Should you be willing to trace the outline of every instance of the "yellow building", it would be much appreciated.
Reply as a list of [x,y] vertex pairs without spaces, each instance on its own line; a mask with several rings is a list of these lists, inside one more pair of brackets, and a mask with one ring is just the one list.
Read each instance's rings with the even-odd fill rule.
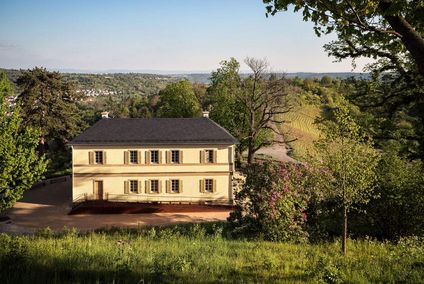
[[101,200],[131,202],[176,202],[193,203],[206,202],[217,204],[231,204],[233,199],[232,188],[232,177],[234,173],[234,145],[238,141],[223,128],[208,118],[166,118],[116,119],[104,118],[71,141],[72,151],[72,194],[74,203],[89,200]]

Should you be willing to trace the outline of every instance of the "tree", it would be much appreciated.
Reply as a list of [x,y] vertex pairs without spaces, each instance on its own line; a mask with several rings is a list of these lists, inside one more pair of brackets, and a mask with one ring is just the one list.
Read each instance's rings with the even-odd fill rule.
[[158,117],[196,117],[200,116],[201,112],[200,106],[199,102],[196,97],[193,90],[192,85],[188,80],[183,80],[178,82],[167,85],[166,88],[159,93],[160,97],[159,107],[158,112]]
[[286,11],[292,4],[295,11],[302,11],[303,19],[314,23],[314,29],[317,35],[326,34],[336,32],[338,39],[325,46],[326,50],[337,58],[341,59],[349,57],[354,58],[362,56],[381,59],[378,65],[385,70],[394,70],[403,73],[413,65],[417,72],[424,76],[424,1],[386,0],[337,1],[333,0],[305,1],[279,0],[263,0],[267,9],[267,14],[275,15],[279,11]]
[[56,72],[50,72],[43,68],[37,67],[31,70],[23,71],[21,76],[17,80],[17,84],[22,91],[18,98],[18,102],[21,107],[21,114],[23,118],[23,126],[40,129],[41,133],[41,138],[39,148],[39,152],[42,154],[47,152],[52,144],[56,144],[59,149],[64,151],[66,143],[81,131],[85,127],[76,103],[82,98],[81,94],[76,92],[75,86],[71,83],[63,79],[60,73]]
[[349,108],[342,104],[331,110],[331,120],[322,121],[321,128],[324,136],[319,140],[315,144],[319,157],[310,157],[311,164],[316,168],[320,169],[319,174],[315,175],[317,182],[323,191],[324,196],[336,199],[343,212],[343,217],[342,250],[345,255],[347,251],[346,242],[348,234],[348,214],[356,205],[368,203],[372,195],[377,178],[376,171],[379,159],[379,155],[373,147],[370,139],[363,134],[362,130],[349,113]]
[[0,74],[0,75],[0,212],[13,206],[16,201],[22,198],[23,192],[31,187],[33,183],[39,180],[46,169],[46,162],[44,156],[38,156],[36,151],[39,141],[40,131],[32,128],[23,126],[23,120],[20,116],[20,111],[19,106],[14,107],[9,105],[6,98],[13,96],[12,89],[5,73]]
[[[243,104],[247,111],[247,118],[248,134],[246,138],[248,151],[248,164],[253,163],[254,154],[261,148],[276,143],[283,144],[282,135],[276,126],[286,121],[281,119],[281,115],[287,113],[291,110],[287,96],[285,79],[271,79],[267,80],[265,76],[270,73],[268,71],[269,64],[264,60],[260,60],[252,58],[246,58],[245,63],[251,70],[253,74],[243,81],[242,88],[243,92],[238,97],[238,101]],[[277,138],[275,140],[271,134],[275,134]]]
[[239,166],[241,162],[241,155],[244,150],[246,150],[246,142],[244,138],[247,136],[248,129],[247,126],[246,111],[243,105],[236,99],[240,96],[241,90],[241,78],[239,74],[240,63],[234,58],[227,61],[225,60],[220,62],[220,68],[213,72],[211,76],[211,84],[207,91],[208,101],[211,101],[210,112],[211,119],[215,121],[226,129],[235,137],[239,140],[239,144],[236,145],[236,161]]
[[246,170],[247,178],[243,187],[235,196],[235,209],[228,218],[233,235],[247,237],[260,237],[267,240],[278,241],[304,241],[308,238],[305,228],[305,224],[307,217],[305,213],[309,194],[306,185],[308,181],[308,172],[302,164],[286,163],[287,164],[266,162],[262,164],[256,163],[248,166]]
[[270,76],[268,68],[268,63],[264,60],[260,60],[252,58],[246,58],[245,62],[252,72],[247,78],[241,79],[239,73],[239,63],[233,58],[229,61],[223,61],[220,68],[212,74],[212,83],[209,92],[212,96],[212,103],[211,118],[215,120],[231,132],[239,141],[239,150],[247,149],[248,153],[247,163],[253,163],[254,154],[261,148],[276,143],[284,143],[282,136],[277,126],[285,121],[281,119],[281,115],[290,111],[291,107],[288,101],[286,89],[287,84],[285,78],[278,79],[274,76]]

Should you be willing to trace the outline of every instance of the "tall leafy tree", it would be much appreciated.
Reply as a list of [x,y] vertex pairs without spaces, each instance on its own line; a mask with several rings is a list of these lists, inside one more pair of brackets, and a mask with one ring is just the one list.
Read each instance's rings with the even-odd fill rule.
[[167,85],[166,88],[159,93],[160,97],[159,107],[158,112],[158,117],[195,117],[200,116],[201,112],[200,106],[199,102],[194,93],[192,85],[188,80],[183,80],[178,82]]
[[19,106],[15,107],[9,104],[7,98],[14,96],[13,95],[12,89],[7,77],[3,72],[0,76],[0,212],[13,206],[16,201],[22,198],[23,192],[31,187],[33,183],[39,180],[46,169],[46,161],[44,156],[39,156],[36,151],[39,141],[40,131],[32,128],[23,126],[23,120],[20,114],[20,110]]
[[251,70],[252,74],[246,78],[242,79],[239,74],[239,64],[234,58],[229,61],[223,61],[220,68],[212,74],[212,84],[209,92],[213,95],[211,117],[230,131],[240,141],[239,150],[247,149],[248,153],[247,163],[253,163],[254,155],[260,148],[276,143],[283,143],[282,135],[276,126],[284,122],[281,118],[281,115],[291,110],[287,96],[285,78],[279,79],[274,76],[270,76],[268,68],[268,63],[264,60],[260,60],[252,58],[246,58],[245,63]]
[[372,196],[377,177],[376,170],[379,159],[379,155],[373,147],[370,139],[366,137],[361,129],[349,113],[349,109],[344,105],[340,105],[331,111],[331,119],[322,123],[322,131],[324,135],[315,145],[319,153],[319,157],[311,158],[312,164],[317,168],[322,170],[316,175],[319,186],[327,198],[335,198],[342,209],[343,215],[342,251],[345,255],[347,251],[346,241],[348,234],[348,212],[357,205],[368,203]]
[[80,100],[82,95],[76,91],[74,84],[64,80],[60,73],[56,72],[50,72],[43,68],[36,68],[22,72],[22,74],[17,80],[17,84],[22,91],[18,97],[18,101],[21,107],[21,114],[23,118],[23,126],[37,128],[41,130],[40,153],[46,153],[49,149],[49,145],[56,144],[58,147],[63,149],[66,143],[81,131],[84,126],[76,103]]
[[338,35],[336,40],[325,46],[328,52],[340,59],[349,57],[354,58],[363,56],[380,59],[379,64],[385,70],[398,70],[401,74],[412,67],[424,77],[424,1],[388,0],[362,0],[358,1],[316,0],[312,1],[274,0],[262,0],[266,4],[267,12],[273,15],[280,11],[285,11],[292,5],[295,11],[301,11],[304,20],[313,22],[315,31],[318,36],[334,32]]

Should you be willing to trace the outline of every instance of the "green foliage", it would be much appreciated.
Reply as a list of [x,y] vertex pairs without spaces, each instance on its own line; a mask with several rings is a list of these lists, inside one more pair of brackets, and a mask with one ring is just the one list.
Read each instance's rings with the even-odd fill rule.
[[274,164],[269,162],[262,164],[253,164],[248,167],[246,171],[247,177],[246,182],[241,191],[236,193],[235,197],[236,207],[235,211],[230,214],[229,221],[232,228],[232,233],[237,236],[262,238],[266,240],[279,241],[304,241],[308,238],[303,226],[306,221],[306,216],[305,211],[307,207],[308,195],[305,185],[308,179],[306,172],[303,166],[295,164]]
[[360,127],[354,120],[350,113],[348,108],[344,105],[340,105],[331,111],[331,120],[323,121],[321,132],[325,136],[315,143],[320,158],[310,158],[315,167],[323,170],[322,174],[318,174],[319,182],[326,195],[333,197],[339,200],[341,206],[349,209],[356,204],[367,203],[372,195],[376,180],[376,169],[379,158],[377,151],[372,146],[372,142],[369,137],[365,136]]
[[10,84],[5,74],[3,72],[0,76],[0,212],[13,206],[16,201],[22,198],[23,192],[28,189],[41,178],[46,169],[46,162],[44,156],[39,157],[36,151],[39,141],[40,131],[32,128],[23,126],[23,120],[20,115],[20,108],[9,106],[6,98],[13,96]]
[[[118,229],[82,234],[69,231],[63,233],[34,236],[11,236],[0,233],[0,279],[2,283],[49,283],[53,282],[68,283],[137,283],[142,282],[149,283],[168,282],[177,283],[279,283],[283,282],[296,283],[394,283],[402,282],[419,283],[424,277],[424,248],[422,240],[414,238],[400,240],[398,244],[384,243],[367,240],[357,240],[349,242],[351,253],[343,259],[338,252],[339,243],[327,242],[316,244],[273,243],[264,241],[242,241],[215,237],[211,230],[212,225],[221,229],[224,224],[214,224],[191,224],[163,227],[132,229]],[[207,234],[193,235],[196,231],[205,231]]]
[[192,85],[189,81],[185,80],[167,85],[166,88],[159,93],[160,99],[158,114],[159,117],[177,117],[175,118],[184,117],[195,117],[200,116],[201,112],[200,106],[199,102],[194,93]]
[[357,234],[374,236],[378,238],[396,240],[402,237],[417,235],[424,236],[424,229],[422,225],[424,222],[424,177],[422,173],[423,165],[417,161],[410,161],[400,158],[396,153],[388,152],[383,154],[378,166],[377,171],[378,180],[375,193],[380,198],[369,201],[370,203],[362,207],[363,210],[354,217],[353,229]]
[[282,143],[279,131],[275,124],[282,123],[279,119],[280,115],[289,111],[290,107],[288,104],[285,78],[280,78],[268,73],[268,64],[266,60],[260,60],[252,58],[246,58],[245,62],[253,73],[247,77],[242,79],[239,73],[239,64],[233,57],[228,61],[222,61],[221,66],[217,71],[212,73],[211,79],[212,83],[208,91],[211,103],[211,118],[231,132],[231,134],[239,140],[237,147],[237,161],[240,162],[241,153],[246,149],[248,150],[248,163],[253,163],[254,154],[263,147],[271,145],[275,143]]
[[76,92],[75,86],[63,80],[62,76],[57,72],[50,72],[43,68],[37,67],[31,70],[24,71],[17,81],[17,84],[22,91],[18,98],[22,113],[21,114],[24,120],[24,125],[41,129],[41,152],[44,153],[49,149],[49,144],[58,143],[60,148],[63,148],[68,141],[80,132],[84,125],[82,121],[77,107],[76,102],[81,99],[81,95]]

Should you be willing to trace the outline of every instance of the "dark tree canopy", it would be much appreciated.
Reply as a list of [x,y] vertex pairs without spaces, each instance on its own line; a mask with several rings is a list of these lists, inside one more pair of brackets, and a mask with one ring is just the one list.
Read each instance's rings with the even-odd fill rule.
[[339,59],[349,58],[368,57],[379,60],[374,67],[385,71],[390,70],[402,73],[409,71],[417,71],[424,77],[424,1],[390,0],[372,0],[350,1],[329,0],[299,1],[277,0],[264,0],[268,13],[273,15],[280,11],[286,11],[292,4],[295,11],[302,11],[304,21],[311,21],[315,25],[314,29],[317,35],[333,33],[337,33],[338,39],[326,45],[326,50],[332,55]]
[[21,107],[21,114],[23,118],[23,125],[41,129],[41,143],[40,148],[41,152],[47,152],[49,143],[55,143],[62,147],[71,139],[80,132],[83,125],[79,111],[76,104],[81,98],[81,94],[76,92],[75,86],[71,83],[64,80],[59,72],[50,72],[43,68],[37,67],[31,70],[24,71],[17,81],[17,84],[22,91],[18,98],[19,103]]

